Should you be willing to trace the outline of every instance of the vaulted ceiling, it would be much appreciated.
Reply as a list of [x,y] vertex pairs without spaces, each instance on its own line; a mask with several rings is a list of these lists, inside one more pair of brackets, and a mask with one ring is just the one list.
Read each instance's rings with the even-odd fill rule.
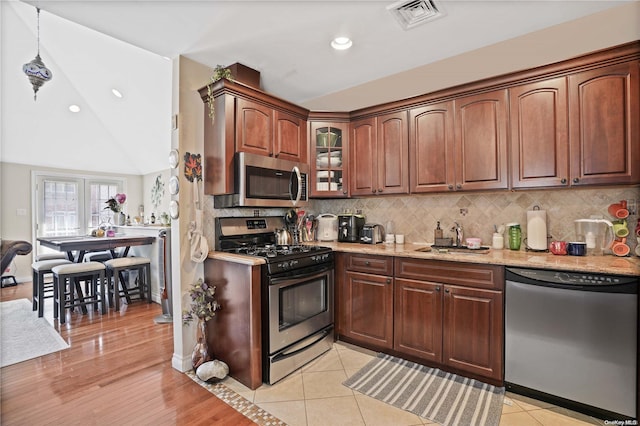
[[[239,62],[260,71],[263,90],[311,109],[345,111],[423,93],[485,77],[547,63],[640,38],[640,1],[531,1],[430,1],[443,12],[442,16],[405,31],[387,8],[394,1],[319,1],[313,0],[257,1],[51,0],[28,1],[4,0],[0,2],[1,36],[1,161],[66,168],[136,174],[151,173],[166,168],[170,137],[172,59],[182,55],[208,66]],[[36,55],[36,5],[40,7],[40,55],[54,77],[39,90],[37,102],[21,67]],[[330,40],[342,34],[353,39],[353,48],[339,52],[330,48]],[[80,105],[81,112],[73,114],[67,109],[70,104]],[[124,96],[116,99],[110,89],[117,88]],[[411,10],[414,16],[419,16],[419,8]]]

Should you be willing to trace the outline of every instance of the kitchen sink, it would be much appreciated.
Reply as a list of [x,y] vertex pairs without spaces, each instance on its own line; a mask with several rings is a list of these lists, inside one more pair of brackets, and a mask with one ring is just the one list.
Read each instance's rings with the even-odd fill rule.
[[415,250],[421,252],[447,253],[454,253],[481,254],[487,254],[490,250],[490,246],[482,246],[477,249],[472,249],[465,246],[451,246],[431,245],[433,246],[422,247]]

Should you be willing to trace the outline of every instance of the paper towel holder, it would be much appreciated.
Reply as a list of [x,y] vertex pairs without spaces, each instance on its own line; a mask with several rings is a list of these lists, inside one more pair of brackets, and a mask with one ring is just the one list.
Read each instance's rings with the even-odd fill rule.
[[[523,241],[525,247],[525,251],[530,252],[548,253],[549,251],[549,245],[550,241],[553,237],[547,233],[546,238],[546,245],[545,249],[534,249],[530,247],[529,246],[527,242],[527,238],[524,238]],[[533,208],[534,211],[540,210],[540,206],[538,205],[534,205]]]

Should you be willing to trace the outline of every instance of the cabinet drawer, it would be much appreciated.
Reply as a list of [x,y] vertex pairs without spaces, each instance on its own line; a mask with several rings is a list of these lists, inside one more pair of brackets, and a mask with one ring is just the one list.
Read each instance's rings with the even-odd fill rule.
[[396,258],[395,264],[396,277],[435,282],[462,285],[462,286],[502,290],[504,286],[504,268],[501,266],[454,262],[424,260],[416,259]]
[[352,271],[374,274],[385,275],[393,275],[393,257],[367,255],[349,254],[346,260],[346,269]]

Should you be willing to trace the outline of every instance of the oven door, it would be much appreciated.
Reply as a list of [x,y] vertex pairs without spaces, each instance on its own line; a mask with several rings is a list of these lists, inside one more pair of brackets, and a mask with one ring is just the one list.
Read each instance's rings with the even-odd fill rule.
[[305,338],[328,326],[333,324],[334,315],[333,311],[334,297],[334,280],[333,263],[320,269],[291,276],[270,279],[268,289],[268,353],[272,354]]

